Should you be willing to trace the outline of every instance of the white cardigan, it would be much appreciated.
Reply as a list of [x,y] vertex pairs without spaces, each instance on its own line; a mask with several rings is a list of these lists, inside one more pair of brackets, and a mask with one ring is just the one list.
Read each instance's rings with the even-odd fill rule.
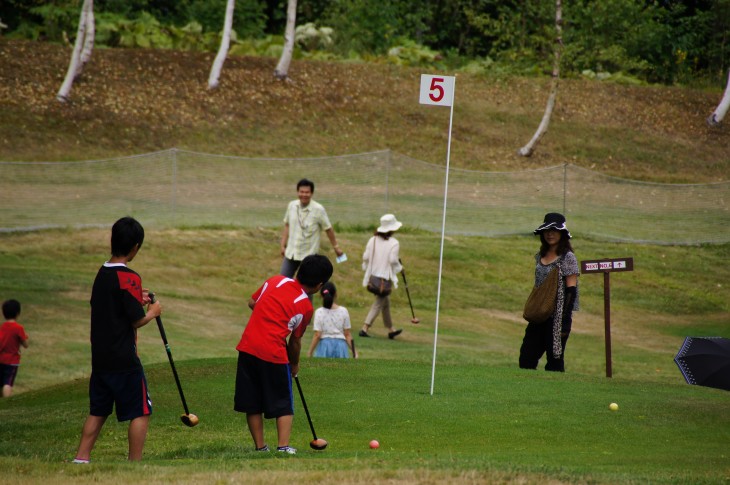
[[401,271],[402,267],[399,261],[399,242],[392,236],[386,240],[379,236],[374,236],[369,239],[363,254],[363,259],[362,268],[365,272],[362,285],[366,287],[370,277],[372,275],[391,280],[395,289],[398,287],[398,282],[397,273]]

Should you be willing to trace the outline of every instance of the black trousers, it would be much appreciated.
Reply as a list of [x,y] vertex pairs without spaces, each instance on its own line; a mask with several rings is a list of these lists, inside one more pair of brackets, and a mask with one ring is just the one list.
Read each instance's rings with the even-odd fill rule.
[[552,351],[553,343],[553,333],[552,316],[547,322],[535,324],[533,323],[528,323],[520,350],[519,363],[520,368],[531,369],[536,369],[540,359],[545,353],[547,360],[544,370],[549,371],[565,372],[564,355],[566,344],[568,339],[568,335],[562,336],[561,339],[563,351],[559,358],[555,358]]

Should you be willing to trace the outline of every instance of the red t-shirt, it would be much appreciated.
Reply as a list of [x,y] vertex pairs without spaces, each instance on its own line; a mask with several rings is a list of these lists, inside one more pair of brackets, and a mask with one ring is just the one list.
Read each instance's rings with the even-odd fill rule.
[[251,297],[256,301],[252,314],[237,346],[237,350],[253,355],[264,361],[272,363],[285,364],[289,363],[286,346],[288,336],[292,334],[299,338],[302,337],[312,317],[313,307],[307,295],[298,281],[278,274],[268,279]]
[[0,364],[11,365],[19,365],[21,356],[19,349],[21,345],[21,341],[28,340],[28,337],[21,325],[14,321],[5,321],[0,328]]

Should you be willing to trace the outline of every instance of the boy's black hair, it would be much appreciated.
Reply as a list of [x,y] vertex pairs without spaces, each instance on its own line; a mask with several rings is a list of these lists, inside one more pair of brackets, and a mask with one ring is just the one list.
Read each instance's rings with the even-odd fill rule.
[[3,302],[2,307],[3,316],[8,320],[12,320],[17,318],[20,314],[21,310],[21,306],[20,302],[14,299],[10,299]]
[[305,178],[302,178],[297,184],[297,191],[303,186],[309,186],[313,194],[315,189],[314,182]]
[[317,286],[321,283],[324,284],[329,280],[333,273],[333,266],[329,259],[323,255],[310,255],[303,259],[299,267],[296,278],[302,285],[313,288]]
[[127,256],[134,248],[136,244],[141,248],[144,238],[144,230],[142,226],[136,219],[127,216],[120,219],[115,222],[112,228],[111,241],[111,252],[113,256]]

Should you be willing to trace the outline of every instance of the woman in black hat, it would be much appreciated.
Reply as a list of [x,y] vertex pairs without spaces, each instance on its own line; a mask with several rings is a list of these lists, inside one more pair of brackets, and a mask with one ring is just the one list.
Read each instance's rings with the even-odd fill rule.
[[555,266],[559,269],[559,277],[554,313],[546,321],[528,323],[520,350],[519,364],[521,368],[536,369],[540,358],[546,353],[547,360],[544,370],[564,372],[564,351],[571,329],[573,311],[578,309],[578,298],[577,283],[579,272],[579,266],[570,242],[571,236],[565,224],[565,217],[558,213],[547,213],[543,222],[533,233],[540,235],[541,245],[539,252],[535,256],[536,263],[535,276],[535,287],[541,284]]

